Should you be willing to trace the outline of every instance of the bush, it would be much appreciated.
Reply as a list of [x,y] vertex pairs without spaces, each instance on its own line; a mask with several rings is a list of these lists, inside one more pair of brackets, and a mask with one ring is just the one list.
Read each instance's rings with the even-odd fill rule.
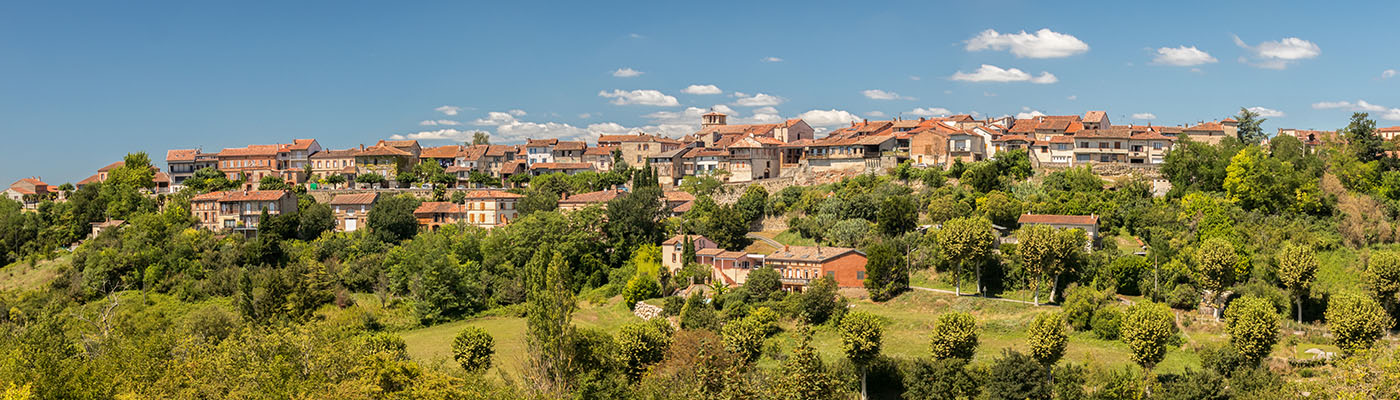
[[685,299],[678,296],[668,296],[663,301],[663,308],[662,315],[667,317],[672,316],[676,316],[680,314],[685,304]]
[[964,398],[968,399],[977,398],[981,390],[983,377],[972,369],[966,367],[967,361],[960,359],[931,360],[920,358],[909,364],[904,373],[905,399],[957,399]]
[[453,357],[466,371],[474,373],[484,371],[490,368],[494,351],[494,339],[480,327],[471,326],[464,329],[456,336],[452,344]]
[[1115,307],[1104,307],[1096,311],[1093,316],[1092,323],[1092,330],[1097,337],[1107,340],[1116,340],[1119,336],[1120,327],[1123,313]]
[[1189,284],[1179,284],[1168,294],[1167,303],[1172,308],[1183,310],[1192,310],[1198,307],[1201,297],[1199,292],[1196,288]]
[[984,389],[988,399],[1050,399],[1052,391],[1049,381],[1048,371],[1029,356],[1020,353],[1012,350],[1003,350],[1003,356],[993,361],[988,370],[987,382]]
[[624,299],[629,309],[635,308],[636,303],[641,301],[659,296],[660,286],[655,279],[649,273],[639,272],[628,281],[628,282],[622,293]]
[[1072,285],[1065,289],[1065,299],[1063,308],[1065,313],[1066,319],[1075,330],[1081,332],[1090,330],[1092,317],[1107,297],[1105,294],[1086,286]]
[[719,321],[715,312],[712,306],[706,303],[702,295],[698,291],[690,296],[685,302],[680,314],[680,325],[682,329],[704,329],[715,331],[719,330]]

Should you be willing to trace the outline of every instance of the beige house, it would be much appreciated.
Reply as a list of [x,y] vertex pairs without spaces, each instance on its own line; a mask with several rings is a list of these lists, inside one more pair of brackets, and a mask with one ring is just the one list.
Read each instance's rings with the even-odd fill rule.
[[608,189],[599,191],[578,194],[570,196],[566,194],[557,202],[559,211],[573,211],[585,208],[589,206],[597,204],[606,207],[606,203],[627,193],[618,189]]
[[640,166],[644,164],[647,158],[672,150],[683,147],[682,142],[672,139],[664,138],[657,135],[639,134],[630,135],[603,135],[598,138],[598,147],[615,147],[621,151],[623,160],[633,166]]
[[341,175],[345,177],[348,184],[352,183],[358,171],[356,167],[356,156],[361,149],[353,148],[345,150],[323,150],[311,155],[309,159],[313,174],[318,179],[324,179],[333,175]]
[[782,142],[775,138],[747,136],[734,142],[728,146],[727,169],[730,173],[729,182],[746,182],[758,179],[765,179],[778,177],[781,173],[781,150]]
[[517,203],[523,196],[518,194],[496,190],[474,190],[467,192],[462,208],[465,215],[464,222],[470,225],[486,228],[491,228],[505,225],[517,218]]
[[1018,220],[1018,224],[1022,227],[1040,225],[1049,226],[1058,229],[1080,229],[1085,233],[1088,240],[1086,244],[1086,250],[1090,250],[1096,244],[1098,237],[1098,230],[1097,223],[1099,218],[1095,215],[1063,215],[1041,214],[1022,214]]
[[336,231],[351,232],[367,227],[368,214],[378,199],[378,193],[374,192],[366,193],[336,195],[329,203],[337,222]]
[[205,193],[191,198],[191,213],[198,221],[201,228],[217,231],[230,231],[254,237],[261,222],[260,218],[264,209],[271,217],[287,212],[297,212],[297,197],[286,191],[262,190],[245,190],[243,191],[226,191]]

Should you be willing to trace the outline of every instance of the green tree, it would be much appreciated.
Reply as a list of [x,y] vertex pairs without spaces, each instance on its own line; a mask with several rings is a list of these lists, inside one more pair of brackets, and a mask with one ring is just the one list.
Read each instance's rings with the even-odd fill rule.
[[918,213],[918,207],[912,197],[904,195],[895,195],[886,198],[881,202],[879,210],[876,215],[877,229],[887,237],[894,237],[910,231],[917,227]]
[[1238,129],[1238,137],[1240,141],[1247,145],[1259,145],[1267,136],[1260,125],[1268,119],[1260,118],[1259,114],[1252,111],[1246,108],[1241,108],[1239,113],[1236,117]]
[[719,321],[713,307],[706,302],[702,294],[698,290],[688,297],[681,312],[679,324],[682,329],[702,329],[716,331],[719,329]]
[[1245,296],[1231,301],[1225,312],[1226,330],[1229,335],[1231,346],[1251,365],[1258,365],[1271,351],[1278,340],[1279,328],[1279,317],[1273,304],[1263,298],[1252,296]]
[[358,174],[355,179],[356,182],[367,185],[381,185],[386,182],[386,178],[378,173],[369,172]]
[[960,184],[967,185],[979,192],[986,193],[1003,188],[1003,184],[995,163],[985,161],[972,163],[960,177]]
[[1001,191],[993,191],[981,198],[977,199],[977,212],[989,219],[993,223],[1001,226],[1010,227],[1014,227],[1023,211],[1023,204],[1009,194]]
[[1038,366],[1037,361],[1031,357],[1015,351],[1007,349],[1003,351],[1003,355],[993,361],[987,372],[987,381],[984,389],[986,398],[993,400],[1026,400],[1030,399],[1047,400],[1051,399],[1053,388],[1049,383],[1048,369]]
[[525,191],[524,196],[520,200],[516,206],[520,217],[536,212],[543,211],[552,211],[557,209],[558,195],[545,190],[539,190],[534,188]]
[[707,218],[701,233],[715,242],[722,248],[730,250],[740,250],[746,247],[751,243],[751,239],[746,237],[750,225],[744,221],[740,211],[732,205],[720,205],[715,208],[713,214]]
[[410,195],[405,194],[393,196],[379,200],[369,212],[367,226],[382,240],[395,243],[411,237],[418,231],[418,222],[413,213],[419,205],[419,201]]
[[484,309],[486,302],[485,290],[479,279],[481,269],[476,261],[459,259],[450,233],[446,231],[427,232],[404,244],[391,249],[385,257],[383,264],[386,270],[390,288],[395,294],[408,295],[413,309],[423,323],[433,323],[457,318]]
[[833,400],[838,398],[838,381],[829,375],[819,355],[811,344],[811,333],[810,328],[804,327],[799,328],[793,353],[784,361],[779,370],[776,394],[778,399],[791,400],[821,400],[828,399]]
[[980,265],[983,259],[989,254],[995,238],[990,222],[984,218],[973,218],[965,217],[950,220],[944,223],[943,227],[936,231],[936,240],[945,258],[954,265],[954,275],[955,293],[960,296],[960,282],[963,275],[963,268],[970,265],[978,270],[977,292],[981,293],[980,270]]
[[959,312],[946,312],[937,317],[931,334],[930,353],[934,359],[944,359],[955,358],[965,360],[971,360],[979,343],[979,329],[973,316],[967,313]]
[[1194,190],[1208,192],[1221,190],[1226,174],[1226,169],[1231,155],[1222,155],[1220,147],[1192,140],[1189,135],[1180,134],[1171,151],[1165,156],[1162,172],[1173,185],[1172,193],[1186,193]]
[[334,174],[327,176],[323,179],[325,183],[332,185],[332,187],[338,187],[348,181],[344,175],[337,174]]
[[625,365],[625,371],[630,378],[639,379],[649,366],[662,361],[673,340],[672,338],[673,330],[669,322],[662,318],[654,318],[648,321],[632,323],[622,326],[617,334],[616,341],[618,345],[620,357]]
[[1062,358],[1066,348],[1068,339],[1065,321],[1060,313],[1043,313],[1036,316],[1027,329],[1028,343],[1030,347],[1030,356],[1042,365],[1048,368]]
[[1252,145],[1245,148],[1231,158],[1226,170],[1227,174],[1223,186],[1228,196],[1247,210],[1259,210],[1272,213],[1287,208],[1294,194],[1294,188],[1289,185],[1291,167],[1267,155],[1257,146]]
[[622,294],[623,298],[629,309],[635,308],[635,304],[643,300],[659,297],[660,293],[660,286],[655,278],[650,273],[638,271],[626,284]]
[[1393,309],[1397,292],[1400,292],[1400,253],[1393,251],[1384,250],[1374,252],[1367,261],[1363,279],[1370,290],[1387,310]]
[[258,190],[270,190],[281,191],[290,189],[290,185],[285,182],[280,176],[273,175],[269,175],[261,178],[258,186]]
[[1309,295],[1309,291],[1319,265],[1314,251],[1310,246],[1300,245],[1290,243],[1283,248],[1276,257],[1278,264],[1278,276],[1280,280],[1294,298],[1294,305],[1298,323],[1302,323],[1302,300]]
[[1175,333],[1174,319],[1172,313],[1163,303],[1139,302],[1129,307],[1120,327],[1120,337],[1129,348],[1132,360],[1144,368],[1150,370],[1165,357],[1168,345]]
[[1049,275],[1053,276],[1051,301],[1054,301],[1054,287],[1058,286],[1059,275],[1066,271],[1073,257],[1082,250],[1087,239],[1082,231],[1077,229],[1059,229],[1046,225],[1031,225],[1019,229],[1016,233],[1018,243],[1017,250],[1024,270],[1032,276],[1033,296],[1035,305],[1039,305],[1039,293],[1040,283]]
[[851,312],[843,317],[838,328],[841,339],[842,349],[848,359],[860,369],[861,375],[861,398],[867,398],[867,370],[869,365],[880,355],[883,331],[878,317],[864,312]]
[[573,313],[577,308],[574,293],[569,284],[570,266],[564,255],[546,244],[537,249],[534,255],[524,268],[526,284],[526,341],[529,357],[528,366],[541,392],[558,395],[569,392],[573,382],[573,370],[575,330],[571,323]]
[[859,246],[865,241],[873,238],[870,233],[873,224],[864,219],[858,218],[850,218],[838,222],[831,226],[826,235],[829,239],[831,244],[842,247],[854,247]]
[[761,185],[753,184],[748,186],[734,205],[743,220],[750,225],[760,223],[766,212],[768,193]]
[[780,294],[781,284],[779,275],[772,267],[764,266],[753,270],[749,273],[743,287],[750,297],[758,301],[768,300]]
[[470,326],[463,329],[455,338],[452,344],[453,357],[467,372],[478,373],[489,369],[492,363],[492,358],[495,352],[493,337],[479,326]]
[[155,211],[155,202],[142,192],[154,189],[154,169],[147,154],[143,152],[128,153],[124,158],[123,164],[108,171],[108,177],[101,187],[101,195],[107,202],[107,217],[114,219],[126,219],[137,213]]
[[873,301],[882,302],[891,299],[909,288],[909,274],[905,257],[890,240],[880,240],[872,244],[865,249],[867,259],[864,284]]
[[841,305],[838,299],[837,284],[831,276],[824,276],[818,279],[813,280],[801,294],[798,301],[800,317],[808,324],[817,325],[824,323],[841,311]]
[[766,332],[759,322],[751,317],[744,318],[726,323],[721,330],[722,339],[727,350],[737,355],[746,363],[753,363],[758,359],[762,352],[763,343],[767,336]]
[[482,131],[474,131],[472,137],[471,145],[490,145],[490,137],[489,133]]
[[1235,279],[1235,269],[1239,259],[1234,246],[1225,238],[1218,237],[1205,240],[1195,254],[1195,261],[1196,267],[1195,274],[1197,282],[1201,283],[1201,288],[1206,290],[1210,293],[1212,302],[1216,303],[1217,310],[1224,290],[1232,285]]
[[1353,114],[1347,127],[1340,132],[1343,137],[1348,148],[1357,160],[1363,163],[1380,159],[1384,148],[1384,142],[1376,132],[1376,124],[1374,120],[1369,119],[1369,113],[1358,112]]
[[1324,317],[1337,345],[1347,353],[1354,353],[1361,350],[1371,348],[1374,344],[1393,324],[1393,320],[1375,299],[1358,293],[1344,292],[1331,296]]
[[332,230],[336,227],[336,221],[330,206],[322,203],[314,203],[304,209],[298,211],[298,217],[297,236],[304,241],[311,241],[316,239],[324,232]]

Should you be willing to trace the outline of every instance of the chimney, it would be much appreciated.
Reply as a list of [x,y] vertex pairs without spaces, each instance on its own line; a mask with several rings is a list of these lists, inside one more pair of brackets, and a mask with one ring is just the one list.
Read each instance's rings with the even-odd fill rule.
[[784,252],[789,252],[790,250],[790,246],[786,244],[784,244]]
[[863,124],[868,124],[868,119],[863,119]]

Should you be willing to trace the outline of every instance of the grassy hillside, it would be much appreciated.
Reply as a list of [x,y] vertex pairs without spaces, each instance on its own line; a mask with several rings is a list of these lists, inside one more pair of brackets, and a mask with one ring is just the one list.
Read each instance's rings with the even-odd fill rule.
[[0,269],[0,291],[23,290],[32,290],[41,288],[57,278],[57,272],[61,267],[71,265],[71,255],[64,255],[52,260],[40,261],[32,266],[23,261],[13,263]]

